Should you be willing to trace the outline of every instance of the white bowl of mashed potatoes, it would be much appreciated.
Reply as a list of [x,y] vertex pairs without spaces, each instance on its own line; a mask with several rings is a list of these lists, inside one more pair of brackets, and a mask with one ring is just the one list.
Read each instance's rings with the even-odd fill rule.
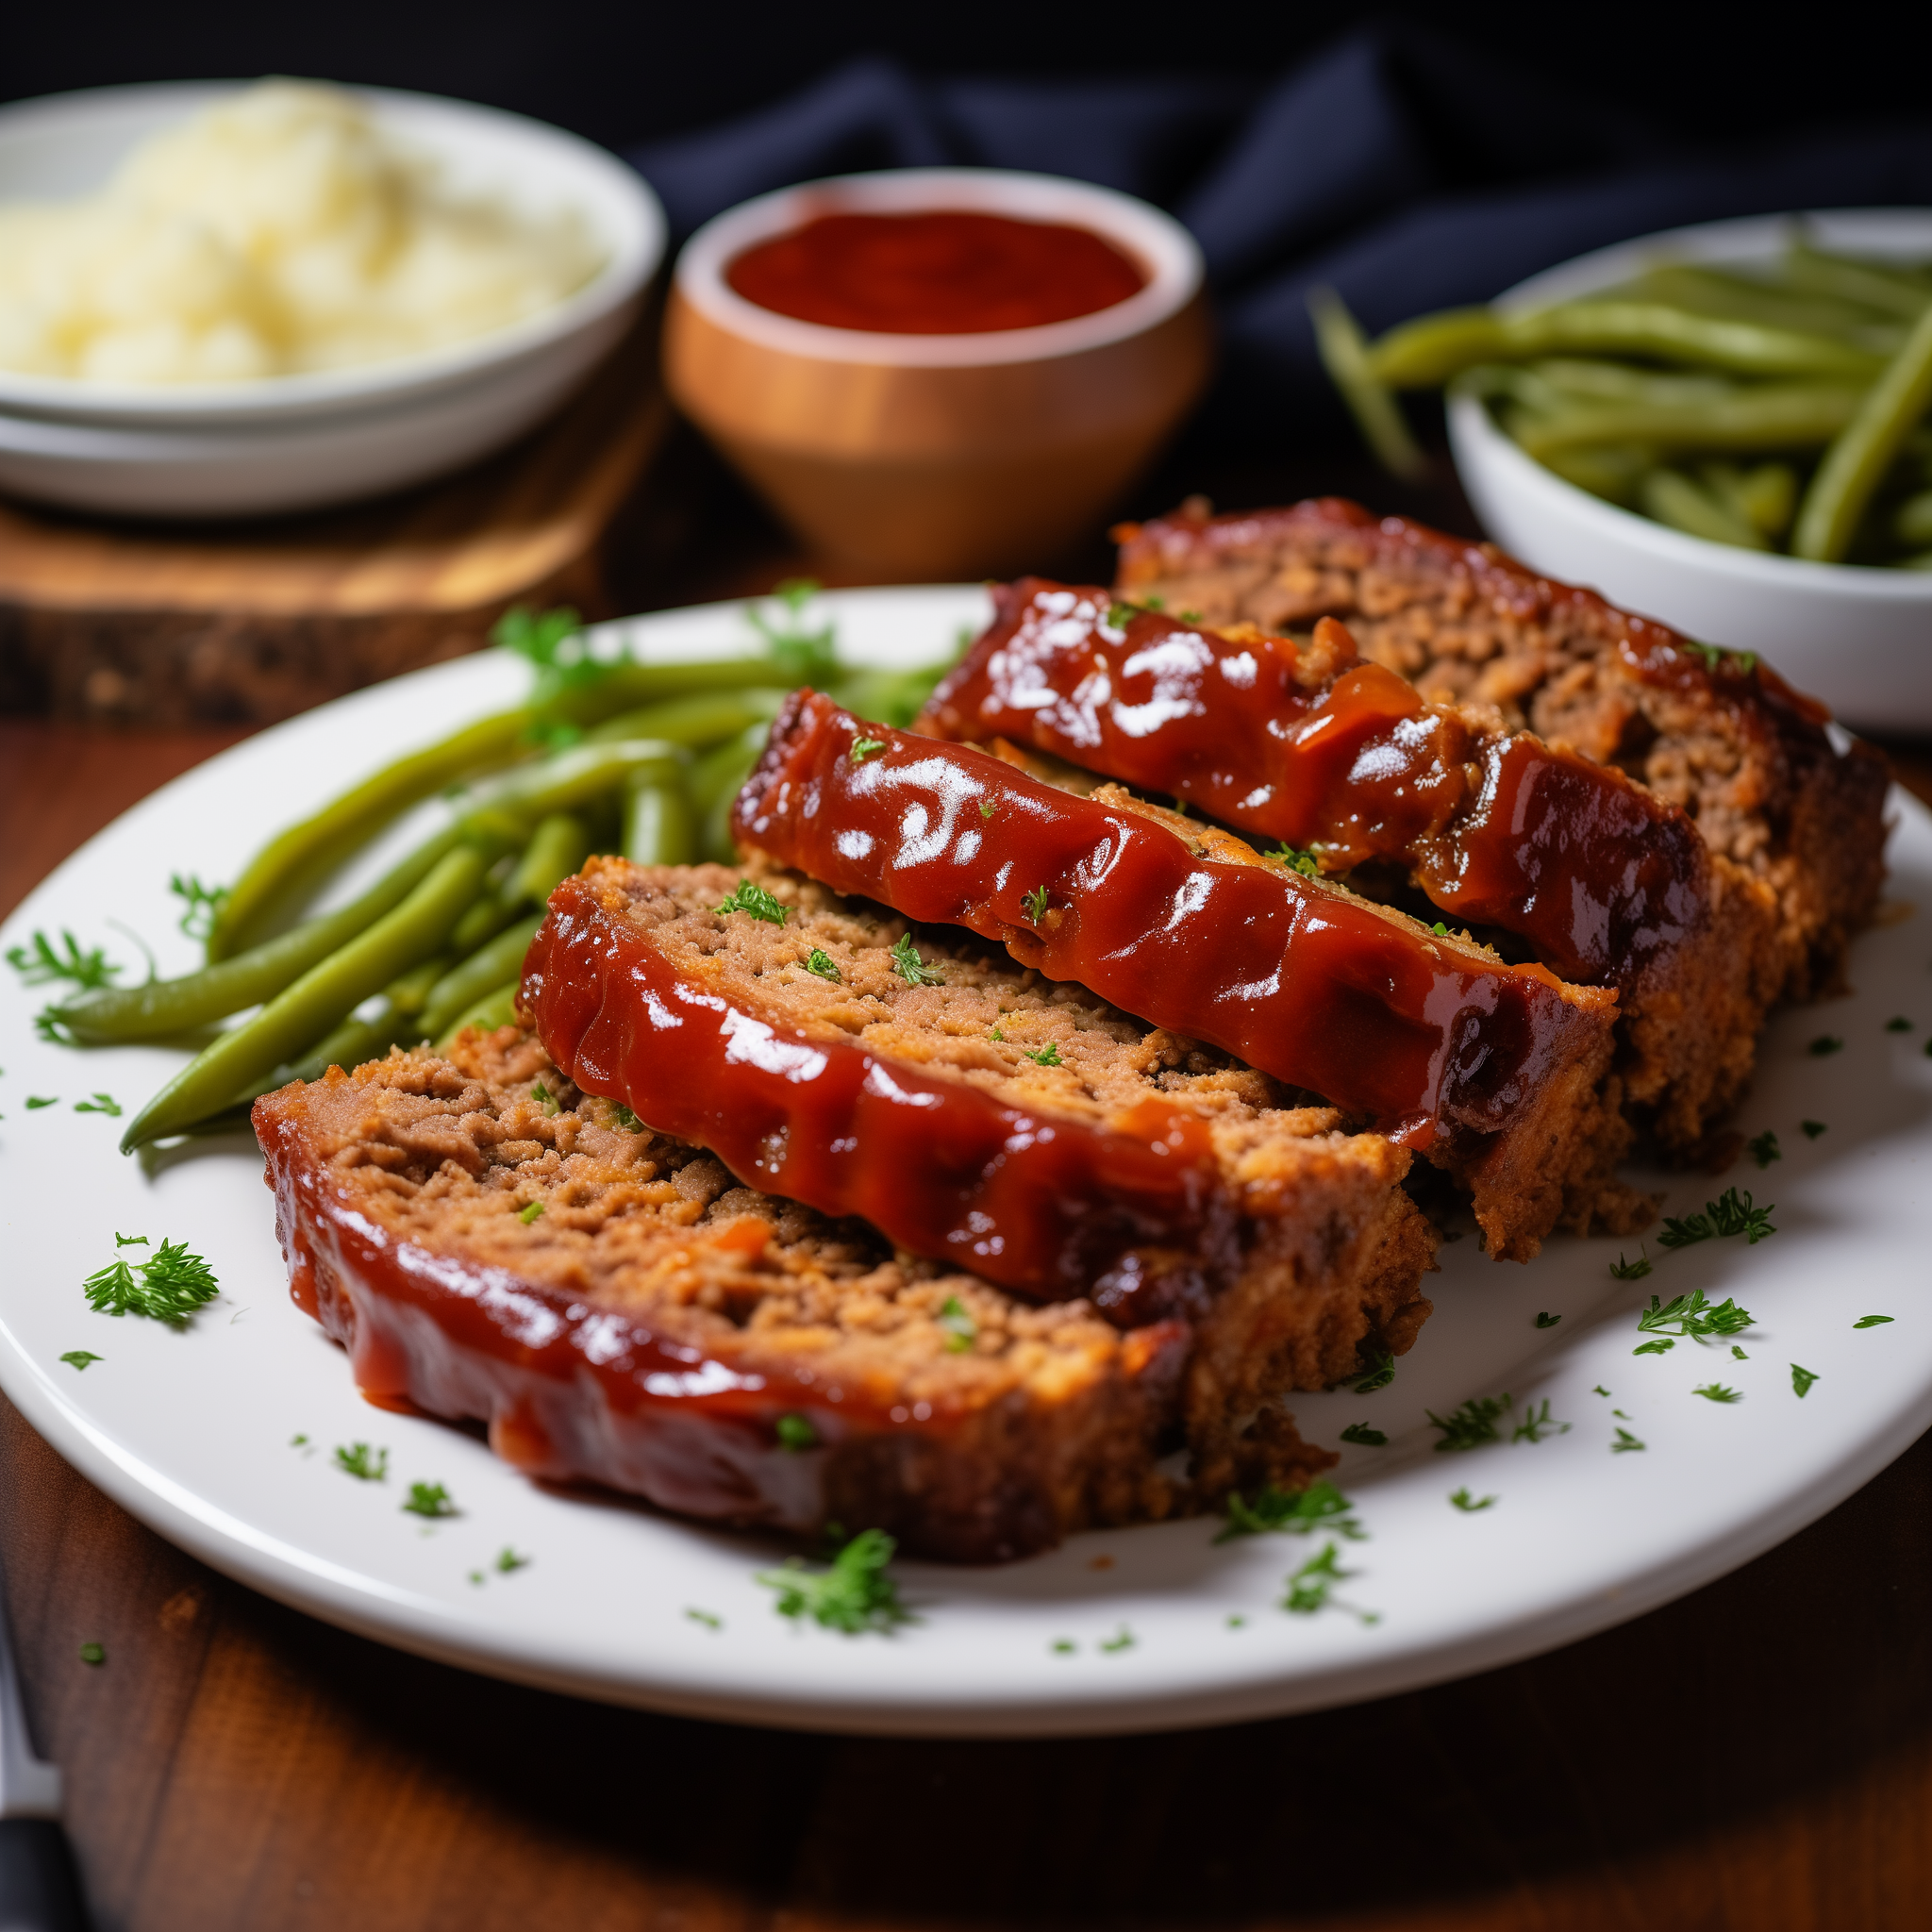
[[508,113],[417,94],[275,80],[104,89],[0,108],[0,490],[82,508],[177,519],[271,514],[349,501],[417,483],[483,456],[533,426],[574,392],[630,326],[665,248],[663,212],[646,183],[611,155],[565,132]]

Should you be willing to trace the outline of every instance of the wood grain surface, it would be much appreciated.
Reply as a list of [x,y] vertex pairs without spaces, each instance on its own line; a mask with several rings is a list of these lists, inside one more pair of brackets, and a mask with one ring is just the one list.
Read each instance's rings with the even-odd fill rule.
[[[1347,1927],[1353,1932],[1652,1932],[1652,1928],[1736,1927],[1754,1932],[1916,1932],[1932,1921],[1932,1437],[1822,1522],[1728,1578],[1617,1630],[1505,1671],[1334,1712],[1208,1731],[1093,1741],[960,1743],[857,1740],[654,1718],[520,1689],[412,1658],[320,1624],[225,1579],[150,1534],[83,1481],[0,1402],[0,1543],[37,1741],[66,1772],[69,1827],[103,1932],[280,1932],[280,1928],[662,1928],[662,1932],[824,1932],[929,1925]],[[0,720],[0,906],[122,808],[236,734],[144,734]],[[1932,745],[1893,748],[1907,779],[1932,799]]]

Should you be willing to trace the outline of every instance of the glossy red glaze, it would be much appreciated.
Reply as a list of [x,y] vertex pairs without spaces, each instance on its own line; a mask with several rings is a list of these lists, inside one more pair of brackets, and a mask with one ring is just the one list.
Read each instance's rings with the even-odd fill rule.
[[915,728],[956,739],[1008,738],[1140,788],[1181,797],[1213,819],[1300,849],[1321,844],[1326,871],[1341,873],[1371,858],[1399,861],[1432,901],[1462,924],[1494,925],[1528,938],[1543,960],[1573,980],[1624,986],[1707,922],[1709,858],[1690,818],[1616,773],[1523,735],[1483,734],[1382,666],[1357,660],[1344,631],[1328,619],[1313,654],[1280,637],[1228,637],[1174,616],[1116,604],[1108,591],[1029,578],[1001,590],[995,622],[939,688]]
[[[559,885],[526,958],[521,1001],[551,1058],[587,1092],[621,1100],[655,1129],[708,1147],[742,1182],[838,1216],[860,1215],[900,1245],[1041,1300],[1093,1295],[1123,1326],[1162,1319],[1224,1284],[1241,1260],[1240,1230],[1201,1119],[1151,1097],[1109,1127],[1029,1113],[964,1080],[867,1050],[838,1029],[778,1024],[680,969],[585,877]],[[1143,1250],[1182,1248],[1157,1267]]]
[[[845,892],[874,897],[918,920],[968,925],[1054,979],[1077,980],[1131,1014],[1217,1045],[1424,1149],[1447,1129],[1483,1135],[1505,1129],[1552,1069],[1579,1054],[1605,1024],[1611,1001],[1593,992],[1573,1006],[1546,969],[1505,967],[1467,947],[1431,938],[1407,919],[1278,866],[1208,858],[1166,824],[1134,810],[1056,790],[977,750],[856,721],[824,695],[795,692],[774,724],[767,752],[736,803],[737,839]],[[884,749],[855,763],[851,744],[861,733]],[[1037,921],[1026,898],[1043,886],[1049,897]]]
[[939,209],[908,213],[827,214],[746,250],[728,263],[724,277],[737,293],[767,309],[810,323],[874,333],[963,334],[1039,326],[1095,312],[1139,293],[1147,277],[1122,250],[1088,228],[974,211]]

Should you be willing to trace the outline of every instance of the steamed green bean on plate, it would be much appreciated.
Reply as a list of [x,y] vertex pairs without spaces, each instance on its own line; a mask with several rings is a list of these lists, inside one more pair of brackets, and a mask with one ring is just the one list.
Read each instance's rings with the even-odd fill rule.
[[[207,963],[193,974],[133,986],[94,985],[42,1011],[43,1036],[75,1047],[191,1040],[201,1048],[128,1122],[121,1148],[242,1124],[253,1098],[288,1081],[385,1056],[392,1046],[445,1041],[467,1024],[501,1024],[510,1017],[523,958],[551,890],[593,852],[621,852],[645,865],[732,858],[727,812],[789,689],[809,681],[870,716],[908,724],[946,665],[903,673],[841,665],[832,629],[805,627],[813,585],[798,581],[749,608],[746,650],[736,658],[655,664],[594,650],[574,611],[510,611],[493,633],[497,645],[529,660],[532,685],[525,703],[460,728],[384,767],[269,841],[227,888],[173,881],[190,905],[183,927],[205,938]],[[346,905],[316,910],[329,885],[427,801],[441,797],[434,826]]]
[[1480,400],[1495,423],[1538,462],[1581,489],[1673,527],[1717,542],[1824,562],[1932,570],[1932,262],[1870,259],[1823,249],[1798,238],[1773,258],[1717,264],[1658,260],[1624,283],[1538,308],[1467,308],[1418,317],[1368,341],[1334,292],[1319,290],[1309,303],[1324,361],[1372,449],[1396,474],[1415,474],[1423,460],[1399,402],[1400,392],[1439,389]]

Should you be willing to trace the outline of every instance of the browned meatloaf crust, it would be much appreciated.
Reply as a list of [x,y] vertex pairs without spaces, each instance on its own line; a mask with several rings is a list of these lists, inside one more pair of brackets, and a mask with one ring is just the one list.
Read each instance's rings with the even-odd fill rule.
[[[1413,680],[1428,697],[1491,705],[1502,722],[1623,770],[1694,817],[1730,893],[1766,896],[1774,934],[1744,999],[1807,998],[1839,984],[1847,937],[1872,918],[1883,879],[1884,761],[1868,747],[1829,728],[1827,713],[1754,659],[1698,646],[1660,625],[1619,610],[1593,592],[1543,579],[1489,545],[1459,541],[1401,518],[1376,519],[1354,504],[1324,498],[1286,508],[1212,518],[1197,507],[1123,532],[1118,586],[1129,598],[1162,597],[1170,609],[1196,609],[1208,624],[1248,619],[1270,630],[1305,627],[1325,613],[1346,622],[1366,654]],[[1701,1024],[1687,996],[1685,1024]]]
[[[583,1096],[526,1035],[514,1028],[460,1037],[445,1059],[417,1050],[264,1096],[254,1108],[295,1300],[350,1351],[358,1383],[375,1401],[487,1424],[495,1451],[535,1476],[603,1482],[693,1517],[800,1531],[880,1525],[915,1552],[959,1561],[1002,1560],[1047,1547],[1077,1528],[1146,1520],[1211,1504],[1231,1481],[1302,1483],[1335,1458],[1298,1441],[1289,1418],[1271,1408],[1243,1431],[1230,1423],[1192,1482],[1163,1476],[1156,1460],[1175,1436],[1190,1366],[1187,1324],[1171,1321],[1123,1332],[1081,1299],[1036,1307],[970,1275],[896,1253],[872,1230],[741,1186],[709,1154],[631,1124],[616,1104]],[[1310,1308],[1301,1363],[1312,1381],[1354,1364],[1361,1321]],[[1382,1311],[1390,1346],[1405,1347],[1428,1305]]]

